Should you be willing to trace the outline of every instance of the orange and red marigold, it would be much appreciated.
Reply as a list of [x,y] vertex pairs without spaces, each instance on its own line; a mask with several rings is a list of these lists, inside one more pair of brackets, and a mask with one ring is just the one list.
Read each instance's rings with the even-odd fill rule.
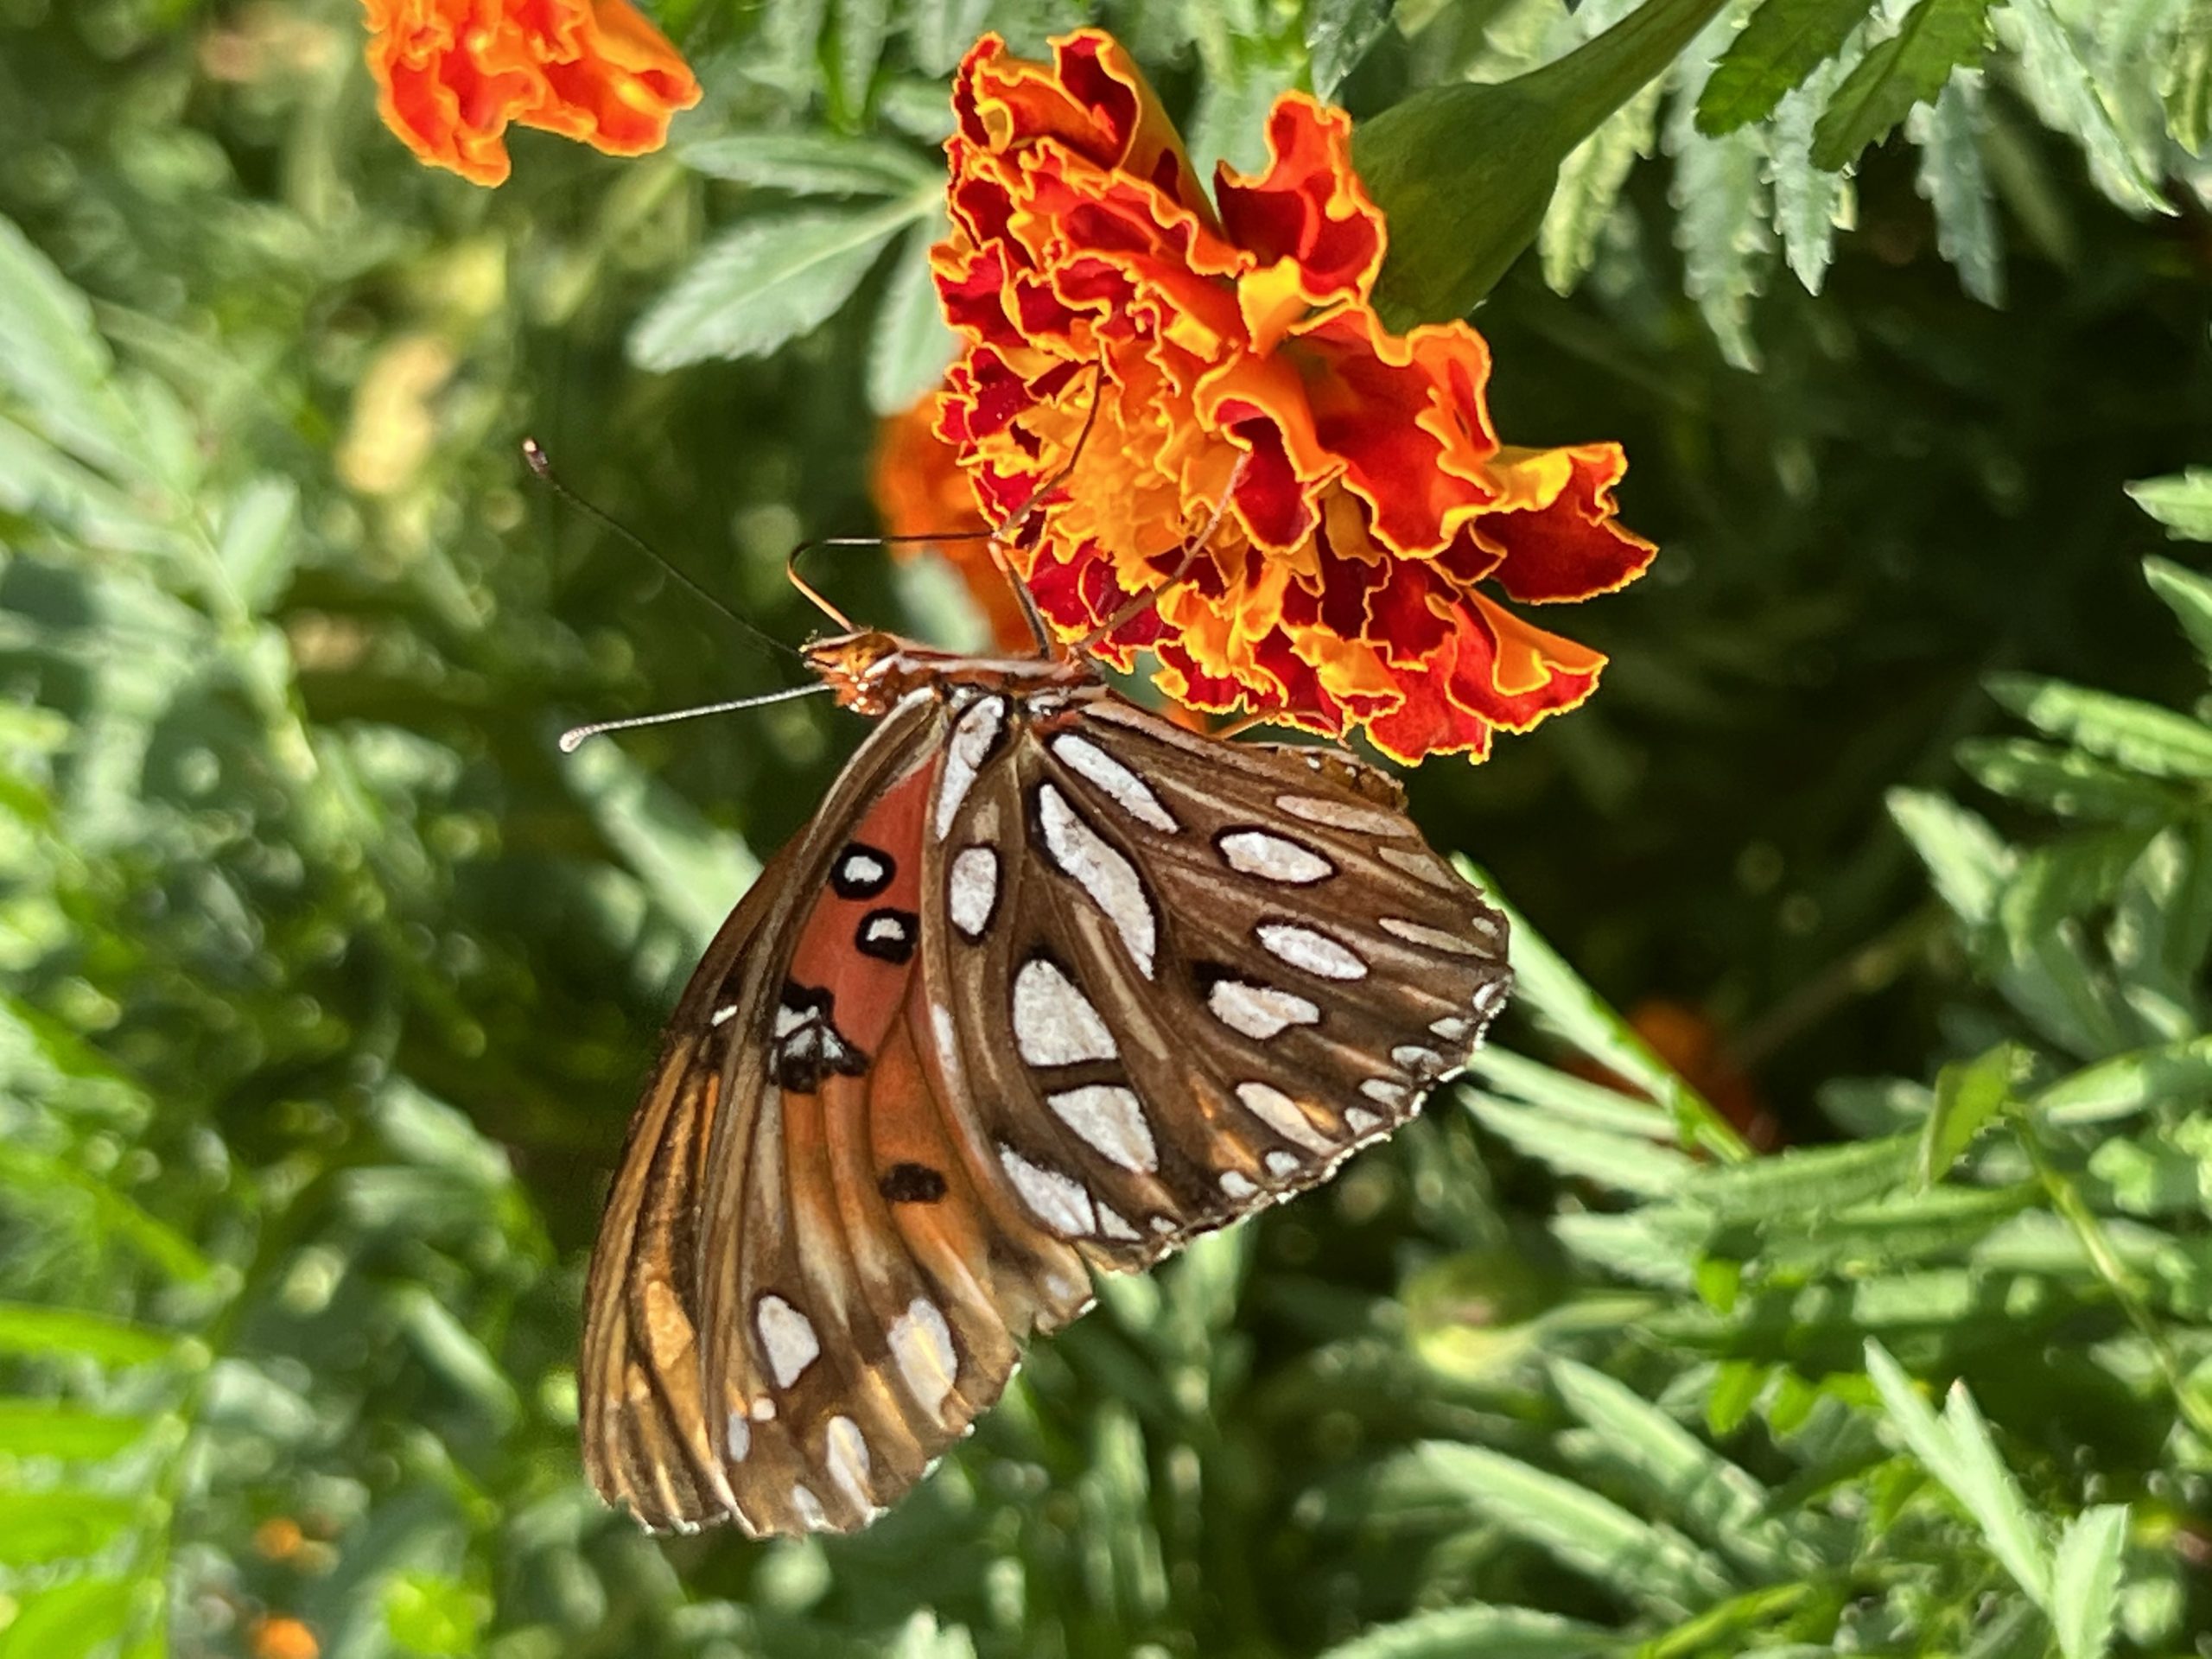
[[1085,30],[1056,42],[1052,65],[1016,60],[991,35],[971,50],[956,80],[950,198],[953,231],[935,253],[940,295],[965,345],[941,401],[938,431],[956,448],[987,516],[1001,523],[1074,458],[1074,473],[1027,527],[1015,556],[1046,616],[1071,638],[1090,632],[1173,576],[1218,508],[1227,505],[1186,575],[1100,648],[1122,667],[1148,647],[1169,695],[1203,709],[1252,711],[1333,734],[1361,724],[1382,749],[1408,760],[1439,752],[1486,753],[1493,728],[1522,729],[1589,695],[1605,658],[1533,626],[1491,594],[1529,604],[1586,599],[1642,573],[1655,550],[1614,522],[1613,493],[1626,461],[1611,442],[1541,451],[1501,446],[1484,404],[1489,350],[1464,322],[1389,333],[1370,303],[1386,245],[1383,219],[1351,168],[1349,118],[1299,94],[1281,98],[1268,120],[1268,166],[1252,177],[1221,168],[1211,205],[1144,78],[1109,36]]
[[699,85],[672,45],[626,0],[365,0],[371,34],[367,54],[385,122],[426,162],[448,168],[482,185],[499,184],[510,171],[504,135],[510,123],[540,128],[585,142],[610,155],[641,155],[663,145],[672,115],[698,102]]

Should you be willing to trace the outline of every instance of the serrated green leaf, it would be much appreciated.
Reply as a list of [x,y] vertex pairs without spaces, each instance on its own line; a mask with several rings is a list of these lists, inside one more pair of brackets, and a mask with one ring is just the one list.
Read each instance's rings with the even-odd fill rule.
[[935,206],[935,200],[916,197],[859,213],[808,212],[745,221],[709,245],[638,322],[629,339],[630,357],[640,367],[661,372],[705,360],[767,354],[822,323],[841,308],[895,235]]
[[1424,1613],[1371,1629],[1351,1641],[1325,1650],[1321,1659],[1461,1659],[1478,1653],[1484,1659],[1588,1659],[1624,1649],[1624,1644],[1600,1627],[1532,1610],[1471,1603]]
[[1992,696],[2005,708],[2049,734],[2153,776],[2192,779],[2212,779],[2212,729],[2191,718],[2149,703],[2029,675],[1993,675],[1987,683]]
[[687,145],[677,152],[679,161],[692,170],[719,179],[807,196],[907,196],[928,188],[940,175],[913,152],[899,145],[869,139],[820,133],[736,133]]
[[856,119],[868,107],[869,92],[890,29],[891,0],[835,0],[835,89],[846,119]]
[[[2212,669],[2212,580],[2164,558],[2151,556],[2143,561],[2145,574],[2151,588],[2176,616],[2200,661]],[[2208,490],[2208,505],[2212,506],[2212,490]]]
[[1684,260],[1684,289],[1695,303],[1730,365],[1754,372],[1761,360],[1750,331],[1750,304],[1763,289],[1772,247],[1766,137],[1758,129],[1746,127],[1719,137],[1707,137],[1696,128],[1697,101],[1704,86],[1703,69],[1732,36],[1732,19],[1724,13],[1693,43],[1678,72],[1682,77],[1666,123],[1665,144],[1676,162],[1669,195],[1675,207],[1675,242]]
[[1956,751],[1962,766],[1985,789],[2060,815],[2108,822],[2164,821],[2175,816],[2184,805],[2183,798],[2152,780],[2117,768],[2079,750],[2046,746],[2028,739],[1967,739]]
[[1546,283],[1560,295],[1572,294],[1594,262],[1601,233],[1637,160],[1653,155],[1656,116],[1664,89],[1656,81],[1639,92],[1570,153],[1560,168],[1557,184],[1537,238]]
[[1815,165],[1834,171],[1852,163],[1864,149],[1885,137],[1915,105],[1936,99],[1956,68],[1978,67],[1988,46],[1987,15],[1993,0],[1919,0],[1892,36],[1872,46],[1837,88],[1816,126],[1811,156]]
[[1684,1610],[1727,1593],[1734,1587],[1719,1562],[1671,1529],[1645,1522],[1616,1503],[1576,1484],[1483,1447],[1430,1441],[1414,1448],[1410,1457],[1469,1506],[1506,1530],[1542,1548],[1562,1564],[1602,1585],[1634,1586],[1640,1598]]
[[906,35],[918,67],[931,78],[949,75],[983,30],[993,0],[908,0],[904,6]]
[[2115,1632],[2119,1583],[2128,1522],[2128,1507],[2121,1503],[2095,1506],[2072,1518],[2063,1532],[2055,1552],[2050,1617],[2064,1659],[2103,1659]]
[[35,1492],[0,1491],[0,1565],[21,1567],[89,1556],[102,1549],[130,1525],[138,1508],[133,1501],[96,1493],[64,1490]]
[[1957,270],[1963,291],[1987,306],[2002,306],[2005,297],[2002,232],[1981,146],[1985,94],[1981,75],[1975,71],[1955,74],[1935,101],[1916,106],[1906,120],[1906,137],[1922,153],[1915,180],[1917,193],[1929,201],[1935,218],[1938,252]]
[[1554,1115],[1557,1119],[1617,1135],[1648,1140],[1673,1137],[1674,1121],[1662,1109],[1643,1099],[1573,1076],[1498,1046],[1484,1046],[1470,1060],[1469,1072],[1502,1090]]
[[2015,1045],[2003,1045],[1970,1060],[1943,1066],[1936,1079],[1935,1105],[1919,1141],[1915,1164],[1915,1182],[1923,1190],[1944,1179],[1980,1131],[2014,1104],[2013,1083],[2027,1065],[2028,1055]]
[[940,385],[959,342],[945,320],[930,263],[931,246],[943,229],[942,224],[923,223],[909,232],[896,257],[869,339],[867,364],[867,387],[871,410],[881,417],[899,414]]
[[2114,118],[2094,73],[2066,26],[2045,0],[2010,0],[1995,14],[1999,34],[2015,55],[2018,81],[2046,124],[2077,140],[2088,158],[2092,180],[2113,204],[2133,214],[2172,214],[2177,210],[2164,200],[2152,165],[2134,148]]
[[50,1401],[0,1397],[0,1453],[71,1459],[101,1459],[113,1455],[143,1438],[151,1424],[148,1418],[99,1413]]
[[1705,1167],[1679,1190],[1680,1202],[1700,1208],[1724,1225],[1828,1211],[1901,1188],[1910,1176],[1917,1150],[1917,1137],[1904,1135],[1882,1141],[1823,1147],[1799,1148],[1724,1168]]
[[1339,86],[1391,27],[1395,0],[1306,0],[1304,37],[1310,63],[1312,88],[1317,97],[1325,101],[1333,99]]
[[94,324],[87,300],[12,221],[0,216],[0,384],[49,442],[121,479],[138,476],[143,470],[131,410],[112,383],[113,356]]
[[1461,1091],[1471,1112],[1484,1127],[1526,1154],[1567,1175],[1599,1182],[1609,1188],[1644,1197],[1663,1197],[1675,1192],[1696,1166],[1685,1154],[1669,1147],[1561,1122],[1545,1111],[1501,1100],[1476,1090]]
[[0,1301],[0,1352],[36,1356],[76,1355],[115,1366],[152,1363],[177,1356],[179,1344],[173,1336],[150,1328],[75,1310]]
[[1813,72],[1838,52],[1849,35],[1872,11],[1876,0],[1764,0],[1719,56],[1696,101],[1696,125],[1707,136],[1718,137],[1770,115],[1788,93],[1805,83]]
[[1803,85],[1787,94],[1774,115],[1769,149],[1775,228],[1781,239],[1786,264],[1808,293],[1818,294],[1833,257],[1836,233],[1856,224],[1856,188],[1847,175],[1817,168],[1810,156],[1815,118],[1843,72],[1838,64],[1827,63],[1817,67]]
[[2140,509],[2167,528],[2170,539],[2212,543],[2212,467],[2190,467],[2182,473],[2131,481],[2123,487]]
[[1817,1562],[1802,1548],[1794,1548],[1788,1529],[1767,1516],[1770,1491],[1748,1473],[1700,1441],[1667,1414],[1621,1383],[1573,1360],[1554,1358],[1549,1367],[1552,1381],[1569,1409],[1603,1440],[1616,1461],[1644,1487],[1656,1512],[1666,1515],[1694,1538],[1763,1578],[1773,1579],[1811,1569]]
[[228,586],[248,615],[261,616],[282,596],[299,561],[300,545],[297,520],[299,499],[297,486],[288,480],[266,476],[251,481],[232,503],[217,537],[217,557]]

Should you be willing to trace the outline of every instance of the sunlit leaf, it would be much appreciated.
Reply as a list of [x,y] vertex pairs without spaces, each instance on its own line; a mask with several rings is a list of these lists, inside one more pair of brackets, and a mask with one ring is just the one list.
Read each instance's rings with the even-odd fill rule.
[[1697,99],[1697,129],[1715,137],[1771,114],[1785,95],[1805,83],[1815,68],[1839,51],[1848,35],[1872,10],[1876,0],[1764,0],[1719,57]]
[[1977,67],[1988,46],[1987,17],[1993,0],[1918,0],[1891,35],[1872,47],[1836,89],[1817,124],[1811,156],[1816,165],[1834,170],[1850,163],[1869,145],[1881,141],[1916,105],[1936,99],[1956,69]]

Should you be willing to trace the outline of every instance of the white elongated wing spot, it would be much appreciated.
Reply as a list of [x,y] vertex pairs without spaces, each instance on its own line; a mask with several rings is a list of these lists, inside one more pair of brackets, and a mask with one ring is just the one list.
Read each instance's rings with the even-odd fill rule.
[[1378,857],[1402,873],[1412,875],[1445,891],[1464,893],[1466,886],[1433,855],[1426,851],[1382,845],[1374,849]]
[[1315,1127],[1290,1096],[1265,1082],[1251,1081],[1239,1084],[1235,1090],[1240,1103],[1281,1137],[1324,1155],[1335,1151],[1335,1144]]
[[832,1479],[852,1503],[865,1514],[875,1508],[869,1486],[870,1457],[865,1436],[858,1424],[850,1417],[839,1415],[831,1417],[825,1431],[826,1463]]
[[1120,1085],[1092,1084],[1047,1095],[1047,1103],[1055,1115],[1096,1152],[1110,1161],[1134,1173],[1148,1173],[1158,1169],[1157,1150],[1137,1094]]
[[1096,1203],[1096,1207],[1101,1235],[1108,1238],[1127,1241],[1141,1239],[1142,1235],[1125,1218],[1103,1203]]
[[1063,1235],[1080,1236],[1094,1233],[1096,1225],[1088,1190],[1069,1176],[1033,1163],[1011,1147],[1000,1147],[1001,1163],[1021,1198],[1038,1217]]
[[916,1297],[887,1330],[890,1351],[912,1395],[941,1423],[944,1420],[944,1406],[957,1383],[957,1361],[949,1323],[941,1310],[926,1298]]
[[1387,1108],[1395,1109],[1403,1106],[1408,1092],[1402,1084],[1387,1078],[1373,1077],[1363,1081],[1359,1087],[1360,1094]]
[[1309,885],[1334,874],[1336,867],[1323,855],[1291,839],[1259,829],[1240,829],[1223,832],[1216,837],[1216,848],[1232,871],[1287,885]]
[[1346,1109],[1343,1117],[1347,1128],[1355,1136],[1364,1136],[1382,1126],[1383,1120],[1375,1114],[1357,1106]]
[[1064,1065],[1116,1058],[1118,1052],[1111,1034],[1096,1009],[1058,966],[1044,957],[1032,957],[1017,973],[1012,995],[1012,1016],[1018,1052],[1031,1065]]
[[1148,894],[1135,867],[1084,821],[1058,788],[1046,782],[1037,788],[1037,806],[1047,853],[1058,868],[1077,882],[1117,931],[1139,971],[1148,980],[1154,976],[1158,928]]
[[1366,977],[1369,965],[1355,952],[1338,940],[1313,929],[1291,923],[1270,922],[1259,924],[1255,933],[1263,947],[1280,960],[1317,976],[1340,981],[1356,981]]
[[1403,1045],[1393,1048],[1391,1052],[1392,1063],[1402,1068],[1421,1075],[1431,1075],[1443,1068],[1443,1058],[1438,1052],[1422,1046]]
[[1311,1001],[1280,988],[1227,979],[1216,982],[1208,994],[1208,1008],[1224,1025],[1255,1040],[1267,1040],[1289,1027],[1315,1025],[1320,1018],[1320,1008]]
[[789,1388],[821,1353],[820,1343],[814,1328],[804,1314],[779,1295],[764,1294],[756,1303],[755,1325],[772,1376],[779,1388]]
[[749,1454],[752,1435],[750,1421],[742,1410],[734,1409],[728,1413],[726,1426],[726,1454],[731,1463],[742,1463]]
[[948,912],[956,928],[970,941],[981,938],[996,907],[999,887],[999,862],[995,849],[981,845],[963,849],[951,861],[948,880]]
[[1278,1179],[1285,1179],[1296,1173],[1300,1167],[1300,1161],[1296,1155],[1281,1150],[1275,1150],[1266,1153],[1263,1162],[1268,1173]]
[[794,1485],[791,1494],[792,1507],[803,1523],[810,1530],[825,1530],[829,1524],[826,1514],[817,1495],[804,1484]]
[[1458,1016],[1444,1016],[1432,1022],[1427,1029],[1444,1042],[1457,1043],[1465,1037],[1471,1027],[1469,1021]]
[[1235,1201],[1243,1202],[1256,1197],[1262,1190],[1253,1181],[1238,1171],[1231,1170],[1223,1172],[1218,1178],[1218,1184],[1224,1194]]
[[1460,935],[1409,919],[1389,916],[1377,918],[1379,926],[1395,938],[1431,950],[1465,956],[1478,956],[1491,954],[1486,945]]
[[1121,762],[1077,733],[1065,733],[1052,739],[1049,746],[1055,757],[1103,791],[1129,816],[1151,828],[1168,834],[1178,833],[1180,826],[1144,781]]
[[1291,793],[1276,797],[1275,805],[1286,813],[1312,823],[1371,836],[1405,838],[1414,833],[1408,821],[1396,815],[1361,804],[1326,798]]
[[979,769],[1003,731],[1007,706],[1004,697],[994,696],[980,700],[960,716],[946,742],[935,805],[933,832],[940,840],[949,833],[959,810],[973,785]]

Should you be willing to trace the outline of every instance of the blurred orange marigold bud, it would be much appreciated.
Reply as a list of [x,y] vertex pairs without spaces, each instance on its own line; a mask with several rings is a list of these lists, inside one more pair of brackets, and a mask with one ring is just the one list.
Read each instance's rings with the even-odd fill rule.
[[1269,164],[1255,176],[1220,168],[1211,203],[1141,72],[1110,36],[1088,29],[1057,41],[1052,65],[1016,60],[991,35],[970,51],[955,81],[949,237],[934,254],[941,296],[965,343],[943,401],[938,430],[956,445],[987,516],[1003,522],[1074,455],[1076,473],[1017,557],[1042,609],[1071,638],[1091,630],[1170,578],[1224,500],[1228,508],[1185,580],[1109,637],[1101,653],[1125,667],[1139,647],[1155,652],[1168,695],[1199,709],[1252,711],[1331,734],[1363,724],[1379,747],[1406,760],[1443,751],[1486,754],[1494,728],[1523,729],[1590,694],[1605,658],[1529,624],[1491,594],[1528,604],[1580,600],[1618,588],[1644,570],[1655,549],[1614,522],[1613,491],[1626,467],[1618,444],[1537,451],[1500,445],[1484,405],[1489,348],[1463,321],[1389,334],[1370,302],[1385,249],[1385,223],[1350,167],[1350,118],[1299,93],[1279,99],[1267,122]]
[[698,83],[671,44],[626,0],[365,0],[371,31],[367,55],[385,122],[427,163],[449,168],[480,184],[498,185],[511,170],[503,136],[511,123],[551,130],[614,155],[639,155],[661,147],[673,114],[698,102]]
[[944,541],[893,543],[893,556],[909,559],[927,550],[938,552],[955,568],[987,620],[994,643],[1006,652],[1027,652],[1034,643],[1010,582],[995,563],[988,545],[976,536],[987,529],[954,449],[935,432],[938,396],[931,392],[906,410],[880,422],[871,469],[871,493],[886,534],[900,537],[940,537]]
[[268,1616],[256,1619],[247,1630],[249,1649],[254,1659],[319,1659],[321,1650],[318,1642],[308,1625],[296,1618]]

